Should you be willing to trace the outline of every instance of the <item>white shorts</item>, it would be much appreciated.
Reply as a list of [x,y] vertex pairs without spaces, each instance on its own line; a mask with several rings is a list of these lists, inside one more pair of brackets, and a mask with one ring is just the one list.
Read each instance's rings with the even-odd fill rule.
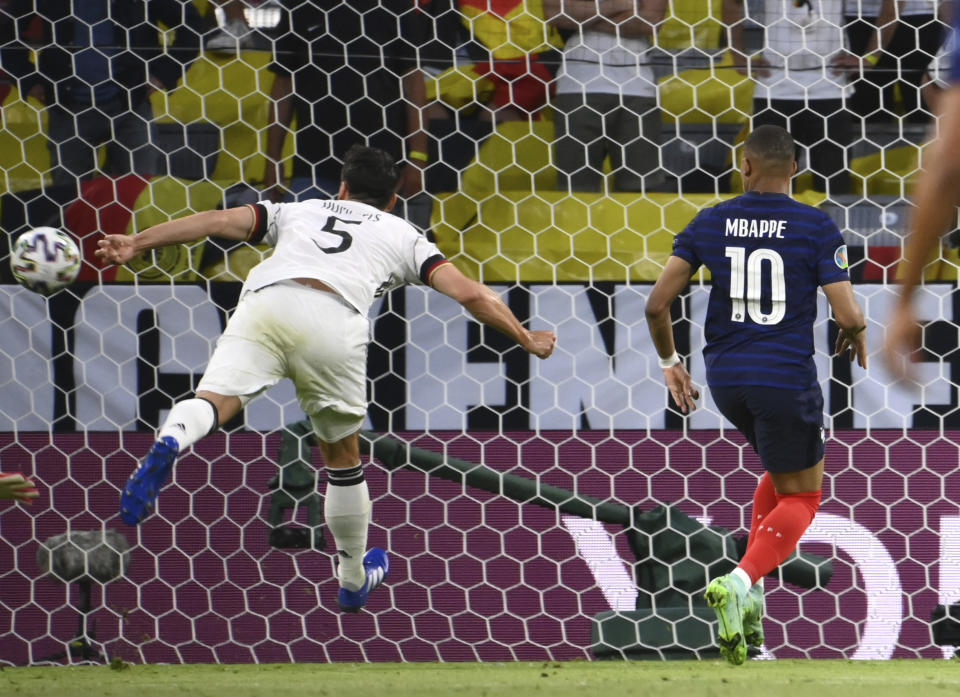
[[301,408],[310,418],[318,437],[325,442],[337,441],[359,430],[366,415],[366,367],[369,326],[367,319],[335,294],[307,287],[292,281],[285,281],[245,293],[217,343],[197,391],[205,390],[223,395],[240,397],[243,404],[287,376],[293,381]]

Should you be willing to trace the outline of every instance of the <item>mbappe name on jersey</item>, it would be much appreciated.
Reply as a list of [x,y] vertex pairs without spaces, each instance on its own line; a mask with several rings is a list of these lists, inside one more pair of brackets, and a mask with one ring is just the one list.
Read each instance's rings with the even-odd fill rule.
[[726,218],[725,236],[767,238],[778,238],[783,239],[783,232],[787,224],[786,220],[753,219],[737,218]]

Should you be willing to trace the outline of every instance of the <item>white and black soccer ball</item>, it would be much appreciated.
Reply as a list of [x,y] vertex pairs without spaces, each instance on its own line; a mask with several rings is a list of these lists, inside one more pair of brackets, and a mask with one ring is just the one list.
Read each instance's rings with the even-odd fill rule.
[[13,244],[10,255],[10,262],[13,276],[25,288],[43,295],[49,295],[72,283],[77,277],[81,264],[81,257],[79,249],[71,237],[62,231],[51,227],[38,227],[23,233]]

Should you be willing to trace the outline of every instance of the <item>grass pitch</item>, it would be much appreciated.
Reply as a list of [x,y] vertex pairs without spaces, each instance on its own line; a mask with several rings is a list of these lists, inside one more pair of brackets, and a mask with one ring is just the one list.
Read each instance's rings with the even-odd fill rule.
[[288,695],[307,695],[325,697],[365,694],[374,697],[480,697],[540,695],[547,697],[614,697],[638,695],[644,697],[720,697],[726,695],[741,697],[912,697],[960,694],[960,662],[937,660],[851,661],[833,660],[753,661],[737,668],[718,661],[491,663],[194,665],[147,666],[143,665],[6,668],[0,671],[0,694],[5,696],[80,697],[270,697]]

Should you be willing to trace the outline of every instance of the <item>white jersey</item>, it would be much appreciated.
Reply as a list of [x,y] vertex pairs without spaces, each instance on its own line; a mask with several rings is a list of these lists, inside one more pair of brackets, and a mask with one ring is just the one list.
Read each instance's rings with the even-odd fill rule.
[[624,96],[657,97],[657,83],[647,55],[651,45],[649,36],[629,37],[587,29],[578,29],[567,39],[562,57],[562,64],[557,76],[556,87],[557,94],[611,93]]
[[367,204],[354,201],[312,199],[294,203],[260,202],[252,205],[257,217],[251,242],[262,241],[274,248],[272,255],[250,270],[242,291],[256,290],[284,280],[296,278],[312,278],[323,282],[335,290],[359,312],[365,315],[376,298],[390,289],[407,284],[427,284],[432,271],[446,260],[438,248],[403,219]]
[[765,0],[763,24],[766,28],[766,39],[763,54],[770,64],[769,76],[756,78],[755,98],[795,100],[817,100],[840,99],[850,94],[849,76],[845,73],[834,73],[829,66],[845,48],[843,0]]

